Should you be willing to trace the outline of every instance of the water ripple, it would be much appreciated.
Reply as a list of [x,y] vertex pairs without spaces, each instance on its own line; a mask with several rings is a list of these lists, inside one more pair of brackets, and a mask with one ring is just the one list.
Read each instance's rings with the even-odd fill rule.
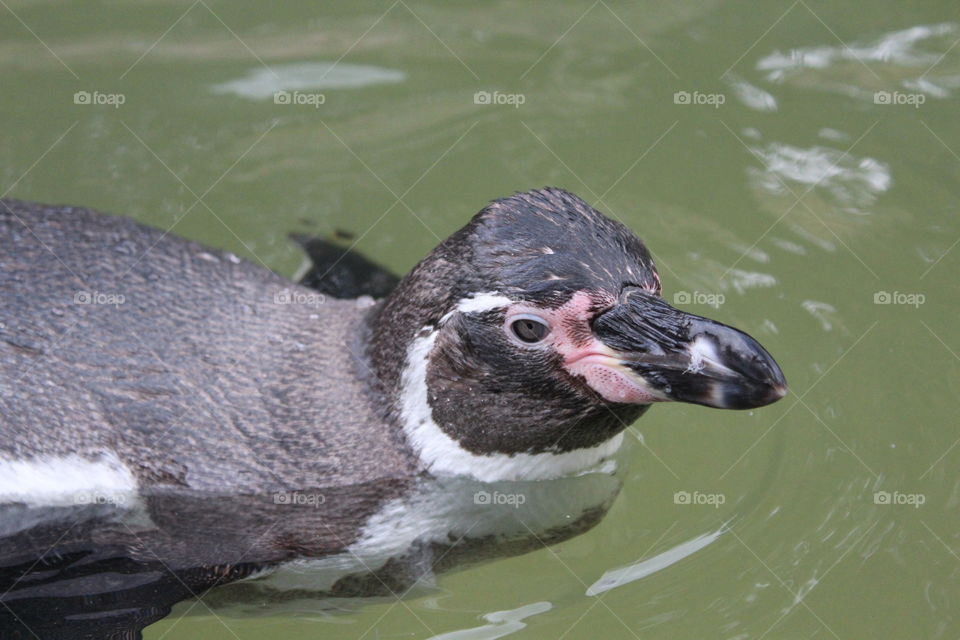
[[[805,87],[831,90],[859,98],[873,98],[876,89],[900,87],[917,91],[938,98],[947,98],[953,89],[960,88],[960,75],[950,72],[951,64],[943,61],[952,49],[952,43],[960,29],[954,22],[928,25],[920,25],[887,33],[867,42],[794,48],[785,52],[777,50],[761,58],[755,66],[758,71],[764,72],[766,80],[775,83],[791,83]],[[863,74],[864,65],[872,72],[868,77]]]
[[211,92],[219,94],[231,94],[253,100],[269,99],[279,91],[359,88],[373,85],[398,83],[406,80],[406,74],[402,71],[369,65],[322,62],[307,62],[282,65],[274,65],[269,68],[255,67],[244,77],[211,86]]
[[648,559],[616,569],[605,572],[602,577],[589,587],[586,592],[586,596],[595,596],[610,590],[646,577],[672,565],[704,548],[718,539],[726,529],[722,527],[716,531],[700,535]]

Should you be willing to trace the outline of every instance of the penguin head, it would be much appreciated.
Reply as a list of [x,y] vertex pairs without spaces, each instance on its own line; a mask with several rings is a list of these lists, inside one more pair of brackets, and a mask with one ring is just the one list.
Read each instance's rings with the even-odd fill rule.
[[[417,265],[379,309],[374,319],[371,358],[391,397],[397,419],[429,468],[456,472],[456,459],[472,456],[495,467],[500,455],[536,468],[542,460],[555,459],[557,469],[533,472],[538,478],[559,475],[559,467],[577,466],[578,452],[599,452],[654,402],[679,401],[730,409],[754,408],[774,402],[786,393],[786,381],[776,362],[753,338],[726,325],[673,308],[661,298],[661,284],[652,259],[642,241],[623,225],[608,218],[571,193],[554,187],[517,194],[491,203]],[[531,477],[520,470],[488,477]]]

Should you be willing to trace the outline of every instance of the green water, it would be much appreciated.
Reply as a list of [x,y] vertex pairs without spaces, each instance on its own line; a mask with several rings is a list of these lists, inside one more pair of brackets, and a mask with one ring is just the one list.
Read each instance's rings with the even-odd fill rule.
[[[773,407],[746,413],[658,405],[636,425],[622,494],[599,527],[559,546],[439,577],[432,592],[330,612],[229,617],[188,601],[146,631],[146,638],[422,638],[474,629],[449,638],[832,638],[955,638],[960,632],[960,432],[956,418],[960,388],[957,267],[960,262],[960,15],[953,2],[592,2],[527,4],[516,2],[276,3],[180,1],[55,3],[5,0],[0,7],[0,192],[24,199],[84,205],[125,214],[292,274],[302,261],[287,232],[347,230],[359,236],[358,248],[402,273],[491,198],[547,184],[568,188],[639,232],[657,257],[667,300],[751,332],[778,358],[793,393]],[[632,579],[599,594],[590,589],[605,573],[659,556]],[[694,552],[678,546],[722,528],[729,528]],[[723,504],[676,504],[678,491]],[[296,104],[274,104],[274,91],[287,89]],[[498,92],[487,105],[474,102],[477,91]],[[107,104],[75,104],[76,91]]]

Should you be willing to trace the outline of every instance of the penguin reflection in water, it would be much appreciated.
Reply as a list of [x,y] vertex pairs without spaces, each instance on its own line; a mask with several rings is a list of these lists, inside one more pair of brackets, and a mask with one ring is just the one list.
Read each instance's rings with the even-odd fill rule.
[[171,603],[217,584],[247,578],[236,590],[305,590],[343,596],[399,593],[426,573],[486,557],[519,553],[578,533],[598,522],[616,491],[607,460],[621,445],[624,429],[656,402],[679,401],[734,410],[773,403],[787,392],[784,377],[774,360],[754,339],[734,328],[672,308],[661,298],[660,281],[648,250],[634,234],[567,191],[548,187],[493,201],[398,281],[362,258],[314,241],[305,245],[319,262],[305,280],[325,293],[294,283],[249,262],[122,218],[79,209],[0,200],[0,420],[4,436],[0,444],[0,589],[9,608],[25,620],[42,619],[55,599],[65,612],[139,611],[142,625],[165,614]]

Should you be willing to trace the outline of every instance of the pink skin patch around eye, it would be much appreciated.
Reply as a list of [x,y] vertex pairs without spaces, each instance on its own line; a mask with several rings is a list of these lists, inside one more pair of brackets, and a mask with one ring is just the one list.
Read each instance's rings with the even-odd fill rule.
[[609,402],[645,404],[669,399],[650,387],[639,377],[618,361],[616,352],[595,337],[590,327],[590,318],[597,309],[614,303],[616,299],[608,295],[576,292],[568,302],[556,309],[546,309],[522,304],[512,305],[506,312],[506,325],[510,324],[512,317],[524,313],[535,314],[548,322],[552,330],[545,342],[563,356],[563,366],[572,375],[583,378],[592,389]]

